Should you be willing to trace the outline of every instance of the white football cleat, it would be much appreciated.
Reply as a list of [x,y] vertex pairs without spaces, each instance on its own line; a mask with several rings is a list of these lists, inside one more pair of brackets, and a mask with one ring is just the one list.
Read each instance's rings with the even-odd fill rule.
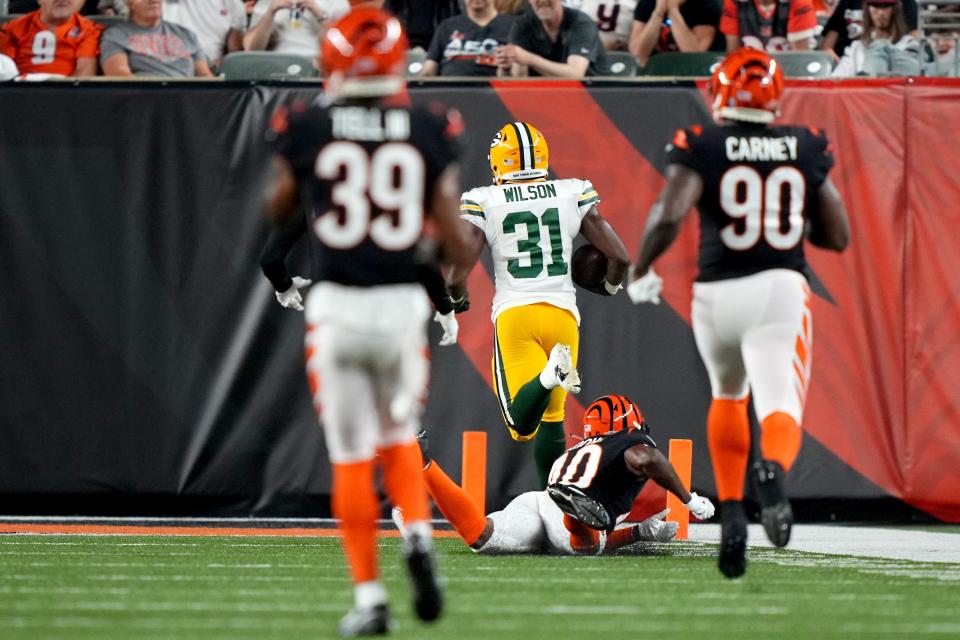
[[404,523],[403,510],[399,507],[393,507],[391,511],[391,518],[399,533],[404,540],[407,536],[406,528]]
[[581,380],[579,374],[572,364],[571,348],[567,345],[557,343],[552,349],[546,366],[540,377],[542,383],[549,389],[559,386],[571,394],[578,394],[581,389]]

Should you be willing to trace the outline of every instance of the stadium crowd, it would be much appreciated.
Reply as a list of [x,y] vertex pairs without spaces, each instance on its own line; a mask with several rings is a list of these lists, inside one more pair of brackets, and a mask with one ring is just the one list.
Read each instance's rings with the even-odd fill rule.
[[[608,0],[384,0],[364,3],[382,6],[400,18],[408,33],[413,74],[423,77],[512,77],[535,76],[574,78],[632,75],[661,53],[721,53],[749,45],[772,53],[819,50],[835,77],[864,76],[959,75],[955,44],[960,34],[960,4],[939,0],[918,7],[917,0]],[[0,77],[94,76],[207,77],[217,73],[224,56],[235,51],[270,51],[316,60],[318,36],[325,25],[349,12],[350,0],[0,0]]]

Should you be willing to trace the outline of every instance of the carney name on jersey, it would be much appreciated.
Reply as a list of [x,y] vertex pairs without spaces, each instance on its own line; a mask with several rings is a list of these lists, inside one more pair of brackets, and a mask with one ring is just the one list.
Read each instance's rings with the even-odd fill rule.
[[800,126],[765,126],[734,122],[724,125],[697,126],[678,130],[668,150],[668,163],[687,166],[703,179],[703,190],[698,204],[700,222],[699,281],[704,282],[747,276],[764,270],[782,268],[808,274],[803,244],[806,221],[819,205],[817,194],[834,162],[825,133],[817,129]]
[[574,286],[569,267],[574,238],[579,234],[582,220],[591,207],[599,203],[600,199],[590,180],[558,179],[518,182],[475,188],[463,194],[461,200],[461,217],[478,227],[485,235],[494,264],[496,292],[492,306],[493,321],[504,311],[514,307],[542,302],[571,311],[579,325],[580,319]]
[[631,428],[587,438],[569,449],[555,461],[550,473],[548,486],[562,485],[576,488],[582,493],[598,503],[606,511],[611,528],[629,513],[636,497],[645,485],[647,478],[639,478],[628,467],[623,454],[632,447],[641,444],[655,448],[656,444],[644,429]]
[[275,150],[289,161],[299,184],[303,185],[302,195],[314,250],[314,279],[358,287],[419,282],[423,266],[417,257],[417,245],[424,231],[425,204],[440,174],[459,157],[462,122],[457,112],[438,107],[405,106],[399,99],[372,106],[352,104],[299,106],[276,112],[267,135]]

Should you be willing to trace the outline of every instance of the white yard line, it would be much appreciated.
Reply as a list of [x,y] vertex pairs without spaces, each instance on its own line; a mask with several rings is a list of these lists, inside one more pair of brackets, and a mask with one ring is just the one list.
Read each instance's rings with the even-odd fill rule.
[[[904,560],[916,562],[960,563],[960,534],[935,532],[902,528],[854,527],[831,525],[798,525],[793,528],[788,550],[826,554]],[[720,525],[698,524],[689,527],[689,539],[696,542],[719,543]],[[760,525],[750,525],[748,529],[749,547],[772,548]]]

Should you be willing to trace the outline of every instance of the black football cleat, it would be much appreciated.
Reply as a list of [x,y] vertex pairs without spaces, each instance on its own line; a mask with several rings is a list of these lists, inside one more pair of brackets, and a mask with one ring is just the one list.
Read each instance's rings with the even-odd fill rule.
[[391,620],[388,607],[385,603],[368,608],[353,608],[339,621],[338,630],[340,636],[346,638],[387,634],[391,626]]
[[415,614],[423,621],[430,622],[440,617],[443,607],[443,594],[436,566],[436,560],[430,538],[421,534],[411,533],[404,541],[402,550],[407,566],[413,592],[413,602]]
[[758,461],[753,464],[752,470],[761,507],[761,521],[766,534],[771,543],[778,547],[784,547],[789,543],[793,521],[793,513],[785,492],[785,472],[779,463],[768,461]]
[[569,485],[559,484],[554,484],[547,487],[548,494],[562,512],[578,520],[591,528],[599,530],[612,530],[614,523],[606,509],[597,501],[583,493],[578,489]]
[[416,436],[417,443],[420,449],[422,460],[422,468],[425,469],[432,463],[432,459],[430,456],[428,447],[429,443],[429,439],[425,429],[421,429]]
[[747,521],[742,503],[738,501],[722,501],[721,506],[721,539],[718,557],[718,568],[725,577],[732,579],[741,577],[745,572],[747,564],[746,552],[747,532]]

